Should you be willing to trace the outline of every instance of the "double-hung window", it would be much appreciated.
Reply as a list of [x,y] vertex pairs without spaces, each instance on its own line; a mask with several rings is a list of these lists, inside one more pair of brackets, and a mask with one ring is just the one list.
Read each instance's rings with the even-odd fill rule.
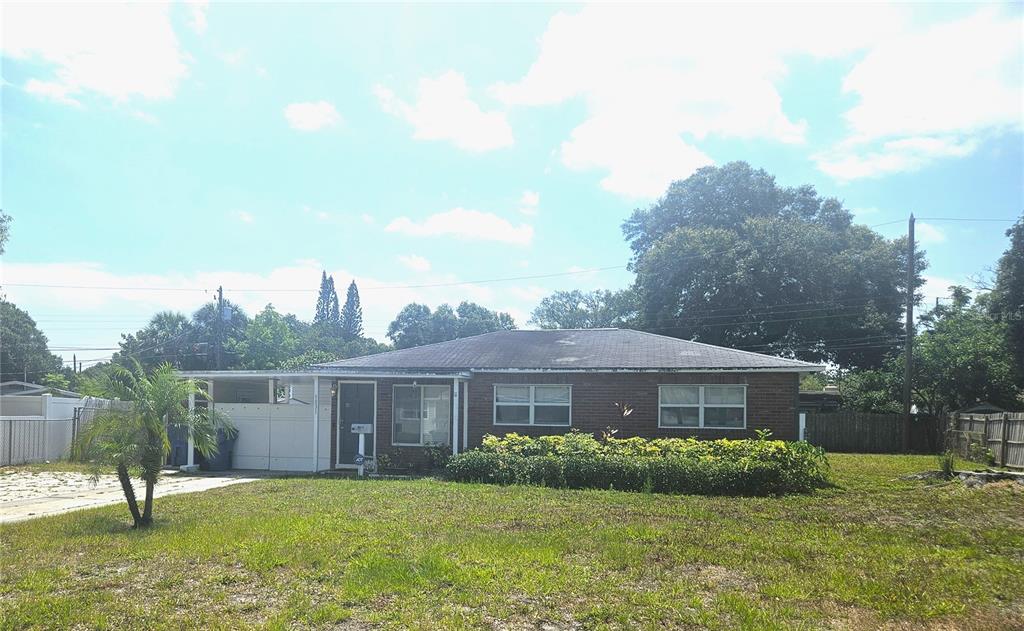
[[567,385],[496,385],[494,396],[494,425],[528,425],[569,426],[571,422],[571,387]]
[[712,428],[743,429],[746,425],[746,387],[742,385],[661,385],[659,389],[659,427],[668,428]]
[[395,385],[393,393],[393,414],[392,443],[396,445],[450,445],[451,419],[451,388],[446,385]]

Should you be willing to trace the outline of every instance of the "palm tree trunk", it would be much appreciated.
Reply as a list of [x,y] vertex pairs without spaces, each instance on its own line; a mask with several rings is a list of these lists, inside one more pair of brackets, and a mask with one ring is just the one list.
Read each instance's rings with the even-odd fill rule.
[[141,525],[148,527],[152,522],[153,495],[154,491],[154,481],[150,479],[145,480],[146,486],[146,493],[144,503],[144,510],[142,516]]
[[119,480],[128,505],[128,507],[133,519],[133,527],[139,527],[142,520],[139,511],[133,486],[130,479],[127,467],[123,464],[118,464],[116,469]]

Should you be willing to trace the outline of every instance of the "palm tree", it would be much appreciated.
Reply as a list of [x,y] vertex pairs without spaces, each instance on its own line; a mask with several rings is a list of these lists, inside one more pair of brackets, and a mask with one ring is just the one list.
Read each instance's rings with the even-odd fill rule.
[[[93,462],[96,476],[103,466],[114,465],[136,528],[147,527],[152,523],[153,491],[170,448],[168,427],[184,428],[200,454],[207,458],[217,453],[217,430],[233,435],[236,431],[224,416],[205,409],[188,410],[187,400],[192,396],[207,397],[195,380],[181,378],[170,364],[159,365],[148,376],[139,363],[135,362],[131,370],[118,366],[113,367],[105,385],[106,395],[130,402],[122,409],[106,409],[99,413],[77,438],[73,448],[76,459]],[[131,479],[133,475],[145,482],[146,492],[143,510],[140,514],[134,488]]]

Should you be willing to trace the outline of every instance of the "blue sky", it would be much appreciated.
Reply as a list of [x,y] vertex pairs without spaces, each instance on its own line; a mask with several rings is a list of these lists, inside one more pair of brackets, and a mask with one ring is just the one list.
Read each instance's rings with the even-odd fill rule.
[[[99,359],[125,330],[136,330],[158,309],[195,310],[219,284],[251,313],[267,303],[309,319],[321,269],[361,286],[367,333],[379,339],[402,304],[473,301],[511,312],[522,326],[540,298],[558,288],[620,288],[631,280],[626,270],[579,271],[625,265],[629,254],[619,226],[634,208],[650,204],[672,179],[684,178],[703,165],[746,159],[789,185],[808,183],[841,200],[870,226],[907,217],[1014,218],[1024,209],[1021,9],[1010,5],[700,5],[637,7],[562,5],[179,4],[3,6],[3,208],[15,218],[3,266],[4,293],[30,312],[62,355]],[[1007,222],[922,221],[917,233],[930,258],[928,301],[992,264],[1005,248]],[[478,280],[551,274],[563,276],[453,285]],[[906,228],[899,222],[877,228],[892,237]],[[22,286],[81,285],[91,289]]]

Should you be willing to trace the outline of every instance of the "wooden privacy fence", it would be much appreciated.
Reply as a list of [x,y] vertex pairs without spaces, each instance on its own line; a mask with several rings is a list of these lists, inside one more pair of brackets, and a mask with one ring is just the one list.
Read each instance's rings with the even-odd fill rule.
[[[873,453],[900,453],[905,451],[903,440],[904,416],[899,414],[881,414],[850,411],[840,411],[825,413],[801,413],[801,438],[830,452]],[[915,415],[911,420],[909,428],[909,447],[907,451],[921,453],[936,453],[939,449],[939,433],[934,419],[921,415]]]
[[949,438],[950,446],[963,456],[976,459],[986,456],[985,450],[990,451],[997,465],[1015,468],[1024,468],[1024,413],[975,414],[954,414],[950,419]]

